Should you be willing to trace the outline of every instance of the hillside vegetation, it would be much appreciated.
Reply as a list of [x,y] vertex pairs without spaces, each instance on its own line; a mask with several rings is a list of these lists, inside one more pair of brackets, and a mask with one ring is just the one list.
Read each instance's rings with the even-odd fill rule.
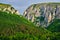
[[53,32],[60,32],[60,19],[56,19],[46,28],[49,30]]
[[[36,25],[29,21],[24,17],[21,15],[17,15],[14,11],[13,15],[10,11],[9,13],[5,11],[0,11],[0,40],[60,40],[60,28],[59,30],[60,26],[60,19],[55,19],[47,28],[47,29],[44,28],[40,26],[41,27],[36,26]],[[42,22],[44,18],[42,17],[40,17],[40,19]],[[37,6],[35,5],[32,7],[36,6],[34,7],[38,7],[38,4]],[[3,5],[7,5],[5,4],[0,4]],[[9,6],[8,3],[7,6]],[[39,18],[38,16],[37,20]],[[12,10],[11,9],[11,11],[12,11]],[[32,11],[31,10],[31,12],[32,12]]]
[[60,19],[54,19],[54,20],[47,28],[47,30],[51,31],[55,36],[55,40],[60,40]]
[[[9,13],[9,14],[5,12],[0,12],[0,38],[1,40],[40,40],[41,39],[41,40],[45,40],[48,39],[47,37],[49,37],[49,39],[51,39],[51,37],[53,37],[52,33],[51,32],[41,27],[39,28],[34,25],[34,24],[27,20],[23,16]],[[50,36],[50,37],[49,36]],[[43,38],[43,39],[42,39]]]
[[32,23],[23,17],[23,16],[9,13],[9,14],[5,12],[0,12],[0,39],[3,40],[56,40],[54,39],[59,40],[60,39],[59,34],[60,36],[60,33],[53,33],[49,31],[44,28],[40,27],[40,28],[37,27]]

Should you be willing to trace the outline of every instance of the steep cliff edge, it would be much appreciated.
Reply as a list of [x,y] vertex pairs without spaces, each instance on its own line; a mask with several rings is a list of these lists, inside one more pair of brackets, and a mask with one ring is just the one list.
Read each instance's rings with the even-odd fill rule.
[[10,13],[19,15],[19,13],[16,9],[11,6],[12,5],[0,3],[0,11]]
[[47,26],[52,22],[53,22],[54,19],[60,19],[60,3],[42,3],[38,4],[34,4],[27,8],[24,13],[23,15],[29,20],[31,21],[38,26],[42,26],[46,27]]

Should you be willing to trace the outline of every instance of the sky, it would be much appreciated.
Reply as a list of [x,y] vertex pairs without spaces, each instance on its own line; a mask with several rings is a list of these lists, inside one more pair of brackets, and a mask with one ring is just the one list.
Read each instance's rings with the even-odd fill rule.
[[23,14],[23,13],[30,5],[40,3],[53,2],[60,2],[60,0],[0,0],[0,3],[10,4],[11,5],[21,13],[19,14]]

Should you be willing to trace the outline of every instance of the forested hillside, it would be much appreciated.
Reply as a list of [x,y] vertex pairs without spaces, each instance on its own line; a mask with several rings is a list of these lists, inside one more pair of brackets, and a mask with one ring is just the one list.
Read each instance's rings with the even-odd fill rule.
[[[52,36],[53,35],[50,35],[51,32],[47,30],[46,29],[41,27],[39,28],[37,27],[32,23],[23,17],[23,16],[9,13],[9,14],[5,12],[0,12],[0,39],[3,40],[11,40],[9,39],[13,40],[17,39],[15,40],[40,40],[41,38],[41,40],[47,39],[48,36]],[[51,37],[49,37],[49,38],[50,38]],[[43,38],[44,39],[42,39],[42,38]]]
[[56,19],[46,28],[49,30],[53,32],[60,32],[60,19]]

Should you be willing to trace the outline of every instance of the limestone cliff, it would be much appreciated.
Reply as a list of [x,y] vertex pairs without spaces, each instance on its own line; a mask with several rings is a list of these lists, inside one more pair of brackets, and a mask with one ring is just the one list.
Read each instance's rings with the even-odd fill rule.
[[16,9],[11,6],[12,5],[0,3],[0,11],[1,11],[9,13],[15,14],[19,15],[19,13]]
[[41,3],[39,4],[34,4],[29,7],[25,10],[24,15],[23,13],[24,17],[25,17],[29,20],[31,21],[38,26],[42,26],[47,27],[52,21],[53,23],[53,20],[57,18],[60,19],[60,3]]

